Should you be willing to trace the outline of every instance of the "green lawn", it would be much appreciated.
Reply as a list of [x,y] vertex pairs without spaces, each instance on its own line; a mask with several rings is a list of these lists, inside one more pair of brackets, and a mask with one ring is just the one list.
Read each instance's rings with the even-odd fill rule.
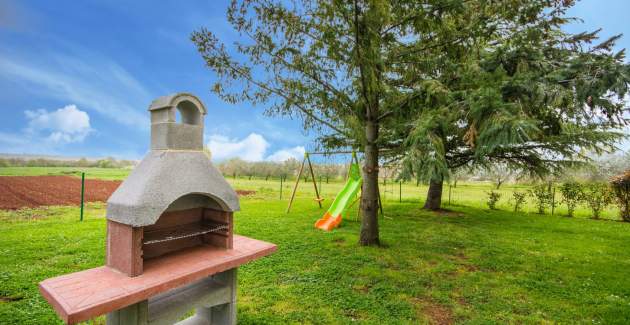
[[[279,323],[350,323],[356,321],[376,324],[435,323],[537,323],[546,322],[569,323],[630,323],[630,282],[625,279],[625,271],[630,268],[630,224],[613,222],[486,210],[458,205],[449,207],[454,212],[437,214],[422,211],[416,197],[386,199],[385,218],[380,219],[383,248],[365,248],[357,246],[359,223],[349,217],[338,230],[328,233],[313,229],[313,223],[323,213],[311,199],[307,186],[301,192],[291,213],[285,214],[288,193],[279,201],[279,192],[271,186],[277,182],[235,180],[235,187],[258,190],[255,196],[242,199],[242,210],[235,219],[237,233],[278,244],[278,253],[242,267],[239,274],[239,324]],[[49,277],[102,265],[104,260],[104,204],[90,204],[84,222],[78,222],[78,207],[56,207],[0,212],[0,324],[45,324],[58,322],[54,313],[37,291],[37,282]],[[328,204],[337,184],[323,185]]]
[[[87,178],[94,178],[114,180],[123,180],[129,173],[131,169],[101,168],[49,167],[0,167],[0,176],[70,175],[80,177],[81,171],[85,172]],[[450,189],[450,205],[461,205],[486,210],[487,192],[495,186],[486,182],[460,182],[457,186]],[[424,200],[427,190],[427,185],[416,186],[414,182],[406,182],[401,185],[390,180],[381,181],[381,193],[385,202],[412,201],[420,202]],[[271,198],[280,198],[280,179],[252,179],[242,176],[237,178],[227,177],[227,181],[236,189],[254,190]],[[497,191],[502,194],[497,206],[501,210],[509,211],[513,209],[512,200],[512,192],[517,191],[526,192],[531,186],[523,185],[505,184]],[[343,182],[339,180],[332,180],[328,183],[317,181],[321,196],[325,198],[324,206],[331,204],[335,196],[343,188]],[[312,182],[306,182],[302,180],[299,184],[296,198],[315,199],[315,192]],[[288,200],[295,183],[294,178],[282,183],[282,200]],[[602,213],[602,218],[606,219],[619,220],[618,209],[612,205]],[[567,209],[562,203],[560,192],[556,190],[556,200],[558,205],[554,211],[556,215],[566,215]],[[591,214],[589,208],[580,205],[575,212],[576,218],[590,218]],[[527,213],[533,213],[537,211],[529,196],[523,210]],[[449,203],[449,186],[444,185],[443,202]],[[547,213],[552,213],[549,208]],[[314,206],[316,201],[312,201]]]
[[92,178],[114,180],[121,180],[127,177],[127,176],[131,170],[126,168],[108,168],[88,167],[84,168],[74,167],[0,167],[0,176],[29,176],[52,175],[59,175],[80,176],[82,171],[86,173],[86,178]]

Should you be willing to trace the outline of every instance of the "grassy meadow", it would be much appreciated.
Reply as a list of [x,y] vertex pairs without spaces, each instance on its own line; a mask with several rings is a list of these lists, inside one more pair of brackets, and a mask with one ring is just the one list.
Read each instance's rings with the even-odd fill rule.
[[[354,206],[340,228],[328,233],[314,229],[313,224],[323,213],[341,187],[342,182],[322,183],[324,209],[318,209],[312,183],[301,183],[292,212],[285,213],[293,182],[283,184],[281,200],[279,180],[228,179],[236,189],[256,190],[256,194],[241,198],[242,211],[235,214],[235,233],[275,243],[279,246],[277,253],[239,268],[238,316],[240,324],[284,324],[288,323],[333,324],[359,323],[374,324],[434,324],[575,323],[630,324],[630,284],[624,272],[630,267],[630,223],[591,220],[587,209],[581,207],[574,219],[563,217],[566,207],[557,208],[555,216],[535,214],[531,202],[523,213],[513,213],[508,201],[514,186],[503,185],[497,212],[485,208],[486,193],[492,185],[480,183],[459,184],[451,193],[449,211],[434,213],[420,209],[427,187],[403,184],[401,198],[399,183],[383,186],[384,216],[380,218],[382,247],[359,247],[357,212]],[[45,278],[103,265],[105,250],[105,204],[95,203],[87,205],[85,222],[78,222],[79,207],[52,207],[0,212],[0,324],[60,324],[52,310],[38,293],[36,284]],[[70,169],[0,168],[0,175],[68,174]],[[88,169],[87,176],[121,180],[128,171]],[[606,217],[616,219],[616,210],[606,211]],[[94,323],[103,324],[105,319],[99,317]],[[448,202],[448,186],[443,200]]]
[[[490,182],[459,182],[456,187],[450,187],[450,206],[459,205],[487,210],[488,191],[493,190],[502,194],[496,208],[500,210],[513,211],[512,193],[515,191],[526,192],[532,187],[530,185],[514,184],[503,184],[498,191]],[[0,167],[0,176],[27,176],[50,175],[63,175],[80,177],[81,172],[85,172],[87,178],[114,180],[124,180],[130,172],[130,169],[104,168],[48,167]],[[415,182],[405,182],[401,184],[387,180],[380,181],[381,196],[384,202],[415,202],[422,203],[426,197],[427,186],[422,184],[417,187]],[[227,180],[235,189],[252,190],[264,195],[280,200],[281,184],[279,179],[269,179],[249,178],[243,175],[236,178],[228,175]],[[342,188],[344,184],[342,180],[331,180],[327,183],[316,176],[320,195],[325,199],[322,203],[324,207],[332,203],[335,196]],[[299,182],[296,198],[315,199],[315,191],[312,181],[305,182],[303,178]],[[282,200],[288,200],[295,185],[295,179],[290,179],[282,183]],[[567,209],[562,202],[561,193],[556,189],[556,207],[553,215],[567,215]],[[602,219],[619,220],[618,209],[612,204],[602,214]],[[586,206],[582,205],[575,210],[575,218],[590,218],[592,214]],[[537,214],[537,209],[529,196],[521,212]],[[445,205],[449,205],[449,186],[444,184],[443,201]],[[551,214],[550,207],[546,214]],[[316,205],[315,200],[312,205]]]

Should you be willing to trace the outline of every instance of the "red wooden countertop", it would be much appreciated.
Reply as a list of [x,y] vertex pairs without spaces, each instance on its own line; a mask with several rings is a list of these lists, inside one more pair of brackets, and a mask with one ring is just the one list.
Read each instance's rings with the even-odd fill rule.
[[106,266],[99,267],[44,280],[39,285],[40,292],[53,307],[62,320],[69,324],[73,324],[123,308],[174,288],[182,286],[220,272],[225,271],[270,254],[276,250],[276,245],[242,236],[234,235],[233,249],[227,249],[208,246],[201,246],[174,253],[161,258],[145,261],[143,274],[136,277],[130,277]]

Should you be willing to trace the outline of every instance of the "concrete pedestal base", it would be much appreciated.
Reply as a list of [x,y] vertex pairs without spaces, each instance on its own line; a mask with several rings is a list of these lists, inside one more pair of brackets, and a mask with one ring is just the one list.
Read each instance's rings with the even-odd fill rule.
[[[167,292],[107,314],[107,325],[169,325],[173,324],[182,325],[231,325],[236,324],[236,277],[237,269],[235,268]],[[182,321],[178,321],[194,308],[196,314]]]

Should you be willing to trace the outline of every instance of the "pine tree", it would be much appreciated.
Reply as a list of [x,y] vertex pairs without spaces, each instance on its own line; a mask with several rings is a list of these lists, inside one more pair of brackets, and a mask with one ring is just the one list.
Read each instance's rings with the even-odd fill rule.
[[420,179],[430,183],[425,208],[434,210],[441,208],[442,182],[460,168],[491,168],[498,164],[535,175],[543,175],[560,171],[566,167],[589,162],[589,154],[600,154],[614,149],[615,144],[624,137],[621,129],[627,122],[623,115],[626,109],[622,98],[627,94],[630,69],[624,61],[624,51],[614,52],[613,46],[620,36],[615,36],[596,45],[599,31],[575,34],[565,33],[561,27],[572,20],[565,17],[566,10],[573,5],[572,1],[531,0],[527,1],[506,1],[492,7],[484,7],[489,18],[483,30],[491,33],[467,40],[471,45],[465,54],[455,49],[455,54],[433,55],[431,63],[433,70],[425,69],[421,60],[409,58],[403,69],[410,71],[422,71],[418,78],[404,81],[411,90],[406,96],[415,96],[423,101],[407,104],[414,106],[407,118],[414,121],[397,130],[393,137],[406,137],[402,151],[406,169]]
[[230,102],[246,101],[258,105],[266,105],[267,113],[301,118],[305,128],[319,131],[319,143],[327,149],[354,148],[364,152],[362,199],[360,204],[362,219],[360,238],[360,245],[374,245],[379,243],[378,220],[378,170],[380,160],[398,156],[402,138],[382,137],[390,125],[397,126],[407,116],[400,113],[401,107],[395,97],[407,86],[399,83],[400,78],[409,78],[401,62],[413,53],[414,59],[453,46],[443,42],[448,37],[439,35],[446,33],[455,41],[466,36],[468,31],[443,23],[443,16],[456,15],[463,26],[474,25],[467,20],[480,19],[481,15],[467,12],[467,8],[457,1],[437,0],[424,2],[410,1],[363,0],[293,1],[233,0],[227,11],[228,21],[244,40],[236,40],[230,48],[214,33],[203,28],[193,33],[191,37],[205,61],[218,79],[211,89],[224,100]]

